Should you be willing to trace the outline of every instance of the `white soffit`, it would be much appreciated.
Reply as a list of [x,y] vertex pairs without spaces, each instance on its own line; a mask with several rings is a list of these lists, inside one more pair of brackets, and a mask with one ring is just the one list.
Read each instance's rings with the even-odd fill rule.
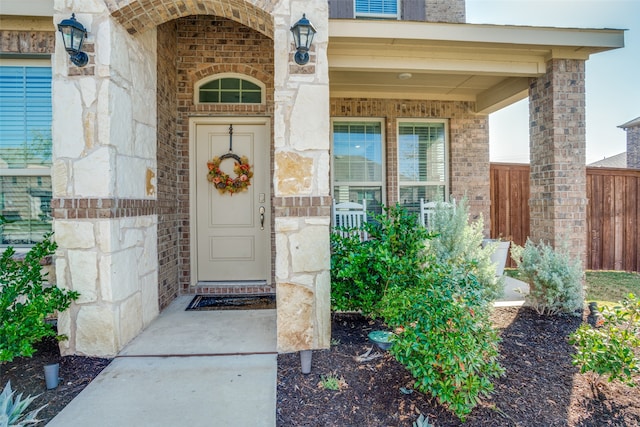
[[[530,78],[542,75],[545,71],[547,61],[552,58],[588,59],[590,54],[624,47],[624,30],[577,29],[463,24],[431,23],[402,21],[330,20],[328,55],[331,97],[365,97],[475,101],[477,113],[487,114],[526,97]],[[410,73],[412,77],[404,80],[397,78],[400,73]]]

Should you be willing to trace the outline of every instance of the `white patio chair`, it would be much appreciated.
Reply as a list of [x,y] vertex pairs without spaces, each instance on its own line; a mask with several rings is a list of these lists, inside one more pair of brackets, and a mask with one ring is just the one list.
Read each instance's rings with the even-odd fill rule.
[[[332,213],[333,227],[359,228],[367,221],[366,212],[366,200],[364,199],[362,204],[351,202],[345,202],[332,205]],[[363,231],[359,232],[362,240],[366,240],[368,237],[367,233]],[[342,230],[338,232],[344,237],[351,233]]]
[[434,214],[437,202],[426,202],[421,197],[420,202],[420,214],[419,218],[422,226],[428,229],[430,226],[430,221]]
[[[431,227],[431,219],[433,218],[437,204],[437,202],[425,202],[424,199],[420,199],[420,214],[419,218],[422,226],[428,229]],[[450,208],[455,209],[455,199],[452,199],[451,203],[447,202],[442,202],[444,206]]]

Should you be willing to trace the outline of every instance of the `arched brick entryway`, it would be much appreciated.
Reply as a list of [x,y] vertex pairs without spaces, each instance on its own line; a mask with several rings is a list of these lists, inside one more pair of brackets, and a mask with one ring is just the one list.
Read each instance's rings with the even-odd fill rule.
[[112,16],[132,35],[160,25],[171,20],[192,15],[210,15],[226,18],[244,25],[272,38],[274,30],[272,12],[274,2],[266,0],[185,0],[181,1],[167,0],[106,0],[107,5]]

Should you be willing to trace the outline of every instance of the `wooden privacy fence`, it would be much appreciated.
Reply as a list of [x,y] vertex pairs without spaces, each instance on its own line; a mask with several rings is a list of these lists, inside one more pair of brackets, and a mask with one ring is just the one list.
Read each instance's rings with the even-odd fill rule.
[[[640,170],[630,169],[587,167],[587,269],[606,270],[640,271]],[[528,164],[502,164],[492,163],[490,169],[491,213],[491,237],[507,239],[519,245],[523,245],[529,235],[529,173],[530,169]],[[508,266],[514,266],[513,261],[509,259]]]

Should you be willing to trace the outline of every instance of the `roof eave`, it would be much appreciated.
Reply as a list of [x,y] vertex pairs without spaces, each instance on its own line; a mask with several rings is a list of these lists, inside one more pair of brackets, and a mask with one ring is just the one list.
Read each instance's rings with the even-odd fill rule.
[[638,117],[617,127],[620,128],[627,130],[626,129],[628,128],[640,126],[640,117]]
[[329,43],[343,39],[358,39],[377,40],[385,44],[404,41],[421,42],[437,42],[491,45],[509,47],[515,46],[561,50],[573,50],[577,48],[588,53],[595,53],[624,47],[624,29],[567,28],[457,23],[439,23],[408,21],[396,21],[341,19],[329,19]]

